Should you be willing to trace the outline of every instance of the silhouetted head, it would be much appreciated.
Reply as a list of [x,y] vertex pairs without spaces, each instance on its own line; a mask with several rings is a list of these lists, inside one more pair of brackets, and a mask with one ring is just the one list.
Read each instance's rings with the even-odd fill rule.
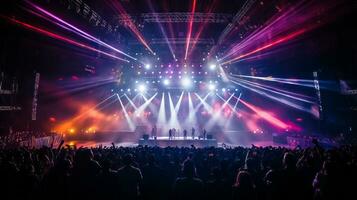
[[254,187],[254,185],[250,174],[246,171],[239,171],[236,178],[236,182],[235,182],[234,186],[239,187],[243,187],[247,188],[250,187]]
[[124,165],[128,166],[132,164],[133,162],[133,158],[132,154],[127,154],[123,157],[123,161]]
[[190,160],[186,160],[183,165],[183,170],[182,170],[185,177],[189,177],[191,178],[195,176],[196,174],[196,169],[193,162]]
[[257,168],[257,164],[256,160],[252,158],[248,158],[246,161],[246,166],[248,170],[255,170]]
[[85,163],[93,159],[94,156],[92,150],[90,149],[80,149],[76,152],[75,159],[76,164]]
[[147,157],[148,160],[149,165],[150,164],[154,164],[156,161],[155,156],[152,154],[148,155],[148,159]]
[[290,153],[286,152],[284,155],[283,160],[283,164],[285,168],[294,168],[296,165],[296,163],[294,155]]

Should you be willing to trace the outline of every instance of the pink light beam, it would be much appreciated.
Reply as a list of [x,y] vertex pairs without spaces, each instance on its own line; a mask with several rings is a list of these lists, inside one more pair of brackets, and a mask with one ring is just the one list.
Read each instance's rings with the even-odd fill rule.
[[188,49],[190,44],[191,36],[192,32],[193,20],[194,15],[196,6],[196,0],[193,0],[192,9],[189,23],[188,32],[186,40],[186,46],[185,55],[184,59],[187,60],[188,53]]

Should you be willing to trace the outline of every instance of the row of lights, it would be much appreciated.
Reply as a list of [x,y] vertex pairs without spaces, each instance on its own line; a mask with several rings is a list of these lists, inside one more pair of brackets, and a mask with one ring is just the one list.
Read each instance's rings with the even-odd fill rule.
[[[161,74],[174,74],[174,71],[168,71],[162,72],[160,71],[156,73]],[[200,72],[196,72],[196,74],[203,74],[207,75],[208,73],[207,71],[203,72],[199,71]],[[181,72],[180,70],[178,73],[179,74],[187,74],[190,72],[185,71]],[[138,71],[137,74],[140,75],[142,74],[142,72],[140,71]],[[145,74],[145,75],[149,73],[148,72],[144,72],[143,74]],[[155,74],[154,70],[153,72],[152,70],[151,74]],[[191,74],[195,74],[194,70],[193,72],[192,70]]]
[[[190,77],[183,77],[183,79],[180,75],[181,82],[182,86],[189,86],[193,83],[197,83],[197,82],[201,84],[202,82],[203,84],[203,81],[199,81],[193,80],[194,81],[190,80],[195,78],[192,75],[191,79]],[[163,85],[167,86],[170,85],[171,81],[170,79],[172,78],[171,76],[167,78],[165,78],[161,81],[160,80],[154,81],[151,82],[153,83],[157,83],[155,82],[159,83],[162,82],[163,84]],[[209,82],[210,84],[215,83],[217,84],[218,82],[217,80],[215,81],[210,80]],[[150,82],[151,81],[147,81],[143,83],[149,84]],[[139,81],[135,81],[136,84],[139,84]],[[161,76],[160,79],[162,78]]]
[[[162,82],[164,85],[169,85],[171,81],[171,80],[173,77],[171,76],[163,78],[161,75],[159,78],[160,80],[154,81],[151,81],[153,84]],[[202,81],[193,80],[192,82],[196,83],[200,83],[200,84],[204,82]],[[214,81],[210,80],[209,83],[216,82],[214,83],[218,83],[217,79],[216,81]],[[183,79],[190,79],[190,77],[183,77]],[[148,81],[143,82],[147,84],[148,84],[151,82],[147,80]],[[140,81],[135,81],[136,84],[140,83],[138,82]],[[180,75],[179,77],[180,81],[182,78]],[[192,76],[191,79],[193,79],[196,77]],[[164,80],[161,81],[161,78],[162,79]]]
[[[143,84],[140,85],[136,88],[133,90],[136,92],[138,92],[142,93],[147,91],[147,87]],[[220,90],[218,89],[217,89],[215,84],[209,84],[208,86],[208,90],[210,91],[214,91],[218,92]],[[224,92],[229,91],[227,92],[232,91],[236,91],[237,93],[238,89],[237,88],[233,89],[222,88],[221,91]],[[121,92],[131,92],[131,89],[129,88],[125,90],[124,89],[120,89]],[[114,92],[114,90],[111,91]]]
[[[218,65],[211,63],[213,64],[209,64],[208,67],[210,70],[215,70],[217,66]],[[151,65],[150,64],[146,64],[145,63],[144,68],[147,70],[151,69]],[[167,66],[170,68],[173,66],[170,64]],[[184,64],[183,67],[187,67],[189,65]],[[165,65],[161,65],[162,69],[164,66]],[[176,67],[179,67],[179,65],[176,65]],[[194,65],[190,65],[193,67],[194,67]],[[202,65],[198,65],[201,67],[202,67]],[[157,68],[157,65],[154,66]],[[138,67],[141,68],[141,66]],[[133,65],[132,68],[134,67]]]
[[[187,89],[191,88],[192,84],[192,80],[189,78],[186,77],[182,79],[181,82],[182,87],[186,88]],[[148,82],[145,83],[147,84],[141,83],[140,82],[140,85],[138,81],[135,82],[138,84],[136,88],[135,87],[134,91],[142,92],[146,92],[147,90],[147,86]],[[218,91],[218,89],[216,89],[216,84],[217,86],[218,81],[209,81],[208,86],[208,90],[213,91],[215,90]],[[169,86],[171,83],[172,82],[168,79],[164,79],[162,82],[163,85],[165,86]],[[231,89],[222,88],[222,92],[229,91],[231,91]],[[130,88],[126,90],[129,92],[132,90]],[[235,89],[235,91],[238,91],[238,89]],[[121,89],[122,92],[125,90]],[[199,82],[202,83],[202,81]]]

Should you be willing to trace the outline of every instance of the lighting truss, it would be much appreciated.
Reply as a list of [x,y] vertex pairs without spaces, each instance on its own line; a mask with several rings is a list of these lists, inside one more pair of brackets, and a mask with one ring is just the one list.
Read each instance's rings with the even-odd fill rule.
[[145,23],[186,23],[190,21],[191,17],[195,23],[229,23],[231,20],[233,16],[232,14],[220,13],[199,13],[195,12],[192,17],[192,14],[193,13],[187,12],[171,12],[167,13],[145,13],[141,14],[141,17]]
[[232,22],[227,25],[227,26],[222,32],[218,39],[217,45],[221,44],[226,36],[230,33],[235,26],[240,22],[248,11],[256,1],[257,0],[247,0],[242,7],[233,18]]
[[[61,4],[68,10],[73,10],[76,14],[85,19],[91,24],[96,27],[101,28],[105,30],[110,33],[114,33],[119,34],[117,33],[118,29],[118,25],[114,24],[112,24],[97,12],[82,0],[61,0],[60,3]],[[47,3],[52,3],[51,1],[47,1]]]

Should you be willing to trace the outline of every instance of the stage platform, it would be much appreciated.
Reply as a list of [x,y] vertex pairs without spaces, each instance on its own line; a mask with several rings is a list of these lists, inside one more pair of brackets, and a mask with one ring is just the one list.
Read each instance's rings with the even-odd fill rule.
[[187,137],[185,140],[183,137],[177,137],[170,139],[167,137],[157,137],[156,139],[152,138],[144,139],[140,139],[138,143],[139,145],[148,146],[170,147],[191,147],[192,145],[199,148],[208,147],[216,147],[218,146],[217,141],[216,139],[197,139],[199,138],[192,139],[191,137]]

